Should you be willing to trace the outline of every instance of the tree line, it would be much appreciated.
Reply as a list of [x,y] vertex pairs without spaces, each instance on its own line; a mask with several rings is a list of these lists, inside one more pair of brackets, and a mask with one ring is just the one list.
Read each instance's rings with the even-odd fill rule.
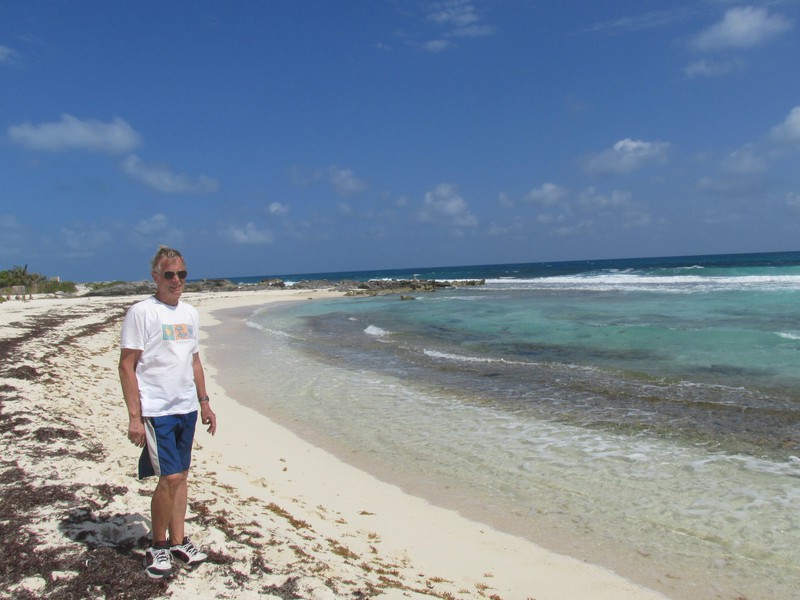
[[39,293],[50,293],[61,292],[72,293],[76,291],[76,285],[72,282],[51,281],[44,274],[28,272],[28,265],[22,266],[13,266],[11,269],[0,271],[0,292],[6,296],[11,295],[13,287],[24,286],[26,294]]

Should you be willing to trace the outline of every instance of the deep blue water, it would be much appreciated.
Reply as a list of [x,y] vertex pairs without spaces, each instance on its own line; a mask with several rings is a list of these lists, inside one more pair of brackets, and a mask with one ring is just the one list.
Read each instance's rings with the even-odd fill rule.
[[657,276],[666,276],[685,273],[687,269],[701,268],[708,269],[707,274],[742,274],[754,269],[800,268],[800,252],[684,256],[680,257],[655,257],[573,261],[480,265],[330,272],[253,275],[243,276],[224,276],[235,283],[257,283],[265,279],[278,278],[288,283],[303,280],[348,280],[367,281],[371,279],[409,279],[413,278],[445,280],[460,279],[495,279],[510,278],[523,279],[623,271],[647,273]]

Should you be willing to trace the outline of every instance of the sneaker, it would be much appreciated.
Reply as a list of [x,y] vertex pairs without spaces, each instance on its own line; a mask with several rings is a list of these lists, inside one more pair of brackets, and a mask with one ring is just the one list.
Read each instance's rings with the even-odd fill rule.
[[146,573],[150,578],[157,579],[169,578],[172,574],[172,566],[170,553],[170,549],[167,543],[159,543],[158,547],[154,546],[147,549],[144,559]]
[[195,567],[205,562],[208,557],[205,553],[201,551],[192,543],[188,537],[184,537],[182,544],[174,545],[170,548],[170,552],[173,558],[187,567]]

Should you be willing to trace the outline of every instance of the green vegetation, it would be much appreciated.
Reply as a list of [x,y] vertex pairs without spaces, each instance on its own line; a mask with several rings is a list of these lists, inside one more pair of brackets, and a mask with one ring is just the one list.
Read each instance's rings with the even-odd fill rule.
[[23,292],[13,289],[23,286],[25,294],[50,294],[58,292],[71,293],[75,293],[77,289],[74,282],[70,282],[52,281],[42,274],[29,272],[27,265],[23,266],[15,266],[8,270],[0,271],[0,294],[4,300],[8,296],[19,294]]

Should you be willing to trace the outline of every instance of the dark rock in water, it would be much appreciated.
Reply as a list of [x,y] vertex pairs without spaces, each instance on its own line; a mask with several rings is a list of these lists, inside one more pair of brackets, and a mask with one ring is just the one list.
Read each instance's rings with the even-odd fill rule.
[[303,280],[295,283],[288,287],[292,289],[302,290],[305,289],[330,289],[335,288],[337,284],[328,280]]
[[281,288],[285,288],[286,286],[285,282],[280,279],[276,278],[268,278],[270,279],[265,279],[258,283],[261,286],[276,287]]
[[483,285],[485,284],[485,280],[468,280],[448,281],[411,279],[409,280],[373,280],[365,282],[359,282],[356,287],[345,291],[347,296],[356,296],[365,295],[369,296],[390,294],[395,293],[416,292],[433,292],[439,289]]

